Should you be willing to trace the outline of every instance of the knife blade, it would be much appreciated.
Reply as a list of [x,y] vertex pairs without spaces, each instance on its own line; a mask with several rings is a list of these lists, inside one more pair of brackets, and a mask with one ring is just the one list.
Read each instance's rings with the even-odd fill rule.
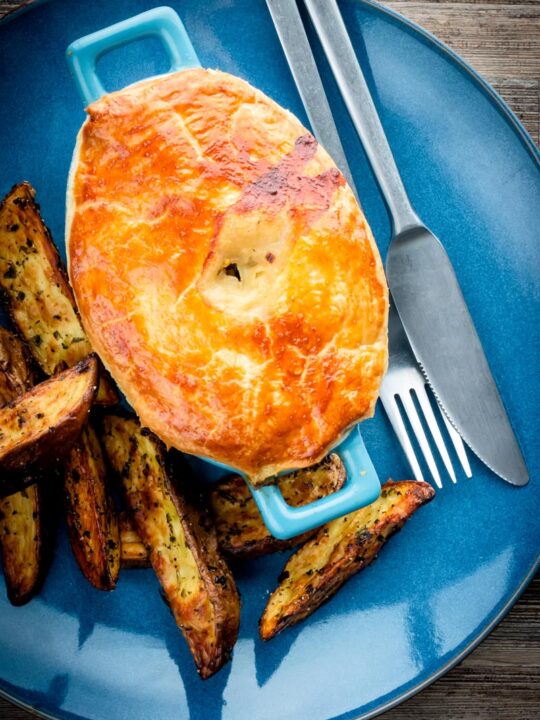
[[438,239],[423,227],[402,242],[394,242],[389,249],[386,265],[387,278],[397,308],[413,350],[440,404],[465,441],[484,463],[504,479],[515,485],[525,485],[529,478],[525,462],[491,372],[479,338],[448,255]]
[[466,442],[484,463],[505,480],[515,485],[525,485],[529,479],[525,461],[505,410],[449,257],[439,240],[423,225],[411,206],[365,79],[335,0],[304,0],[349,113],[365,149],[392,217],[394,234],[388,253],[386,266],[388,283],[398,312],[415,355],[440,404],[450,421]]
[[353,192],[357,194],[352,176],[338,133],[304,26],[295,0],[266,0],[267,5],[309,120],[313,133],[317,140],[327,151],[343,174]]

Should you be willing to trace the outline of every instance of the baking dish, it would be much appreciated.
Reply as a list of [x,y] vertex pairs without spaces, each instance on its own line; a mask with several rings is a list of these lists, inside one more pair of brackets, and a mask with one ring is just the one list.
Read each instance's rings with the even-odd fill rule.
[[[380,483],[356,425],[340,435],[332,449],[340,455],[346,467],[348,480],[340,491],[305,506],[293,508],[286,504],[276,484],[258,488],[250,487],[265,523],[272,534],[279,538],[289,538],[373,502],[380,492]],[[170,62],[170,73],[201,66],[187,34],[178,16],[171,8],[159,7],[77,40],[70,45],[67,51],[67,58],[74,78],[85,104],[89,104],[107,94],[97,74],[96,63],[101,55],[124,44],[148,37],[156,37],[161,40]],[[238,470],[206,456],[199,467],[204,478],[215,479]],[[72,163],[67,193],[69,209],[74,175],[78,162],[78,153],[76,148]],[[70,224],[68,211],[67,228]]]

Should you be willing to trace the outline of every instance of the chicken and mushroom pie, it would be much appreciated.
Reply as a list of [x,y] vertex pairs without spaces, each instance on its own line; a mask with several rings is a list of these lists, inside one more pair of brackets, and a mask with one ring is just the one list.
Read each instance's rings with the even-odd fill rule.
[[294,116],[240,78],[219,71],[192,69],[141,82],[92,103],[77,142],[68,189],[67,239],[70,275],[86,332],[92,344],[144,423],[170,446],[227,464],[245,473],[256,486],[281,470],[309,466],[322,458],[350,426],[372,414],[387,361],[387,290],[381,261],[369,228],[350,188],[328,154]]

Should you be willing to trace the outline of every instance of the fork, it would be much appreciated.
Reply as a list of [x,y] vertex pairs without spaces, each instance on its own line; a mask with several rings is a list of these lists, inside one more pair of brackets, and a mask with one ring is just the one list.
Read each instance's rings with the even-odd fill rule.
[[[424,480],[423,474],[407,431],[402,412],[407,418],[435,483],[440,490],[442,487],[442,480],[415,403],[415,399],[422,412],[426,424],[443,463],[453,483],[458,481],[426,388],[426,381],[419,368],[400,319],[391,299],[388,323],[389,366],[380,388],[380,399],[408,461],[414,477],[418,480]],[[466,476],[470,478],[472,474],[465,448],[459,434],[450,423],[439,405],[440,414],[456,453]]]

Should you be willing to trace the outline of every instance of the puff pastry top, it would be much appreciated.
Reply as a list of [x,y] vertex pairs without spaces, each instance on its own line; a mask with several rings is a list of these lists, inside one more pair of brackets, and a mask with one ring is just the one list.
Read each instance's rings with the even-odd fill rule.
[[326,152],[296,118],[243,80],[222,72],[193,69],[146,81],[106,96],[91,105],[78,140],[68,190],[67,240],[71,279],[86,332],[93,345],[143,422],[170,446],[225,463],[247,474],[255,485],[282,470],[306,466],[320,460],[351,425],[371,415],[387,363],[387,291],[381,262],[368,225],[349,187]]

